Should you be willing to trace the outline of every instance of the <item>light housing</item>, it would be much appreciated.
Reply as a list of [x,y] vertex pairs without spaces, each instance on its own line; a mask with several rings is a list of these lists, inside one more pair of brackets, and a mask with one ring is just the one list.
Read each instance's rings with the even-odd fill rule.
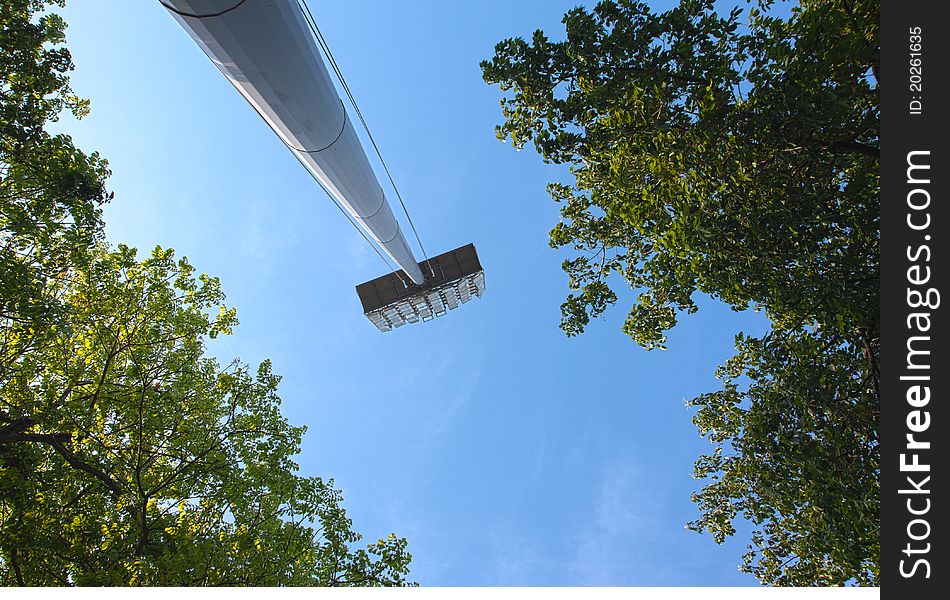
[[409,323],[424,322],[441,316],[476,297],[481,297],[485,290],[485,279],[484,272],[473,244],[469,244],[419,263],[420,268],[425,276],[425,282],[421,285],[414,284],[401,270],[390,273],[356,286],[356,290],[362,304],[365,315],[380,331],[387,332]]

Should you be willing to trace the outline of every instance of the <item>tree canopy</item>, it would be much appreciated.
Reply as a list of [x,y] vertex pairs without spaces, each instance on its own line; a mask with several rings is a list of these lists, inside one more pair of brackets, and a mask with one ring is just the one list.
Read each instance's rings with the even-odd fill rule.
[[703,515],[689,526],[723,540],[740,514],[757,526],[742,568],[770,584],[835,584],[877,582],[879,449],[877,444],[879,293],[879,91],[878,2],[871,0],[804,0],[788,9],[765,0],[719,15],[710,0],[684,0],[674,9],[659,14],[640,1],[605,0],[591,9],[577,8],[564,15],[565,39],[553,42],[544,32],[500,42],[491,61],[482,61],[484,79],[506,91],[498,136],[520,147],[531,142],[544,161],[570,165],[574,182],[549,184],[549,193],[561,206],[561,220],[551,232],[551,246],[572,248],[578,254],[563,263],[573,291],[562,306],[564,332],[574,336],[619,299],[612,286],[623,281],[637,295],[622,330],[646,349],[662,348],[679,315],[697,311],[696,292],[720,299],[736,310],[762,309],[772,322],[772,331],[762,339],[737,337],[737,356],[719,371],[725,388],[690,401],[699,409],[693,421],[717,448],[696,462],[696,475],[710,483],[694,497]]
[[67,135],[50,136],[45,125],[56,120],[64,109],[81,118],[88,110],[88,103],[72,94],[67,74],[73,67],[69,51],[63,47],[65,24],[58,15],[50,13],[34,18],[46,3],[39,1],[16,0],[0,4],[0,322],[4,327],[3,353],[0,357],[0,382],[10,376],[11,362],[42,343],[49,328],[61,315],[60,297],[64,279],[71,268],[84,262],[89,248],[102,239],[101,207],[110,197],[103,185],[108,174],[107,163],[96,154],[87,155],[75,148]]
[[349,549],[361,537],[353,532],[332,482],[297,475],[292,456],[299,452],[304,427],[293,427],[280,415],[276,376],[267,360],[254,371],[237,360],[222,368],[216,359],[204,356],[204,339],[227,333],[236,322],[235,311],[224,306],[219,281],[204,275],[197,277],[187,259],[175,260],[172,251],[157,248],[149,258],[138,263],[133,249],[121,245],[115,252],[98,251],[86,272],[77,273],[65,298],[67,309],[54,340],[26,357],[3,390],[5,426],[0,441],[5,465],[0,480],[4,517],[0,533],[3,582],[36,585],[289,585],[404,584],[409,562],[405,540],[392,536],[364,549]]
[[45,127],[67,108],[81,118],[88,106],[69,90],[70,53],[63,45],[65,23],[39,0],[14,0],[0,4],[0,354],[0,585],[405,585],[410,559],[405,540],[392,535],[361,548],[332,481],[300,475],[294,459],[306,428],[291,426],[279,411],[278,381],[267,360],[254,370],[237,359],[225,365],[206,354],[206,340],[230,332],[237,323],[235,310],[226,306],[220,284],[162,247],[140,261],[135,250],[121,245],[114,250],[104,242],[101,205],[112,198],[105,188],[106,161],[75,148],[67,135],[50,136]]

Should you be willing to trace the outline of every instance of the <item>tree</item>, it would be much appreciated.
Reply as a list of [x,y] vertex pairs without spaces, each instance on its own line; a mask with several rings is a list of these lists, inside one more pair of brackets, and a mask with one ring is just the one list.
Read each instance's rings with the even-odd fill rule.
[[63,313],[59,298],[70,269],[85,262],[89,248],[102,239],[101,206],[111,198],[103,185],[108,174],[107,163],[94,153],[90,157],[75,148],[67,135],[51,136],[44,128],[66,108],[79,118],[86,114],[89,104],[72,94],[67,74],[73,67],[69,51],[63,47],[65,24],[57,14],[45,14],[35,19],[45,3],[38,0],[13,0],[0,4],[0,324],[3,334],[0,355],[0,383],[8,380],[21,357],[42,344],[50,328]]
[[[565,15],[566,40],[555,42],[538,30],[529,42],[517,37],[497,44],[493,60],[481,62],[485,80],[510,93],[502,100],[504,122],[496,132],[519,148],[531,141],[545,162],[570,164],[575,183],[548,185],[563,217],[551,232],[551,246],[572,248],[580,254],[563,263],[573,291],[562,306],[562,329],[574,336],[618,299],[610,284],[621,278],[637,295],[622,330],[647,349],[662,348],[679,314],[696,312],[696,291],[718,298],[736,310],[761,309],[770,318],[774,330],[762,339],[737,338],[738,355],[722,371],[724,390],[691,401],[700,409],[693,421],[718,448],[697,462],[696,475],[713,481],[694,497],[703,514],[691,527],[712,532],[719,542],[733,532],[731,522],[739,513],[758,526],[743,567],[767,583],[805,584],[877,581],[879,452],[877,444],[878,387],[879,93],[878,1],[870,0],[804,0],[783,18],[769,0],[719,16],[709,0],[684,0],[670,12],[654,13],[642,2],[607,0],[590,10],[578,7]],[[773,485],[795,463],[794,478],[804,485]],[[848,428],[839,428],[844,410],[852,411]]]
[[841,585],[849,581],[866,586],[879,584],[879,464],[877,403],[873,402],[868,375],[855,368],[865,361],[862,350],[841,337],[809,329],[775,332],[761,339],[737,336],[737,354],[717,371],[725,388],[691,400],[688,404],[699,408],[694,420],[701,433],[717,446],[713,452],[696,460],[695,476],[712,481],[693,497],[703,515],[688,525],[691,530],[711,532],[718,543],[735,532],[732,522],[740,515],[757,526],[749,552],[744,556],[743,569],[772,585]]
[[203,275],[196,279],[187,260],[174,260],[172,251],[159,248],[139,264],[132,249],[122,246],[115,252],[98,251],[87,272],[79,273],[66,297],[68,309],[56,340],[31,354],[2,392],[7,424],[0,436],[4,465],[0,480],[3,517],[0,529],[0,579],[7,585],[404,585],[410,557],[405,540],[392,536],[362,549],[349,549],[361,536],[353,532],[332,482],[297,475],[292,456],[299,452],[304,427],[291,427],[279,413],[278,380],[265,360],[254,373],[238,360],[222,369],[214,358],[205,357],[203,339],[229,332],[236,322],[235,311],[223,306],[219,280]]
[[410,559],[404,539],[391,535],[362,549],[331,480],[300,476],[292,457],[298,452],[305,428],[292,426],[280,415],[277,377],[266,360],[255,372],[237,360],[224,367],[206,355],[205,340],[229,332],[237,322],[234,310],[226,307],[219,283],[160,247],[141,263],[125,245],[113,251],[103,243],[101,205],[112,197],[105,190],[106,162],[76,149],[67,135],[51,136],[45,129],[65,108],[82,117],[88,105],[70,92],[67,75],[73,64],[63,45],[65,24],[39,0],[13,0],[0,6],[0,344],[0,584],[14,585],[404,585]]

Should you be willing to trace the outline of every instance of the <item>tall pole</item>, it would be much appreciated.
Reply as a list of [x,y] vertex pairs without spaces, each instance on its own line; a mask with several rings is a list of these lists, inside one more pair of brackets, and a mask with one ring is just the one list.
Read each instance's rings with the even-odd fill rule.
[[351,118],[338,94],[301,9],[296,0],[160,0],[165,7],[212,61],[316,178],[416,284],[424,284],[424,276],[403,234],[357,136]]

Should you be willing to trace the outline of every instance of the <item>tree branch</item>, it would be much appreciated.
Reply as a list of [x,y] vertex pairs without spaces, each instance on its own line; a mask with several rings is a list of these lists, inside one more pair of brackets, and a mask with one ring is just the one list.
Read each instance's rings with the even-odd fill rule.
[[50,446],[65,459],[68,464],[74,468],[92,475],[98,479],[116,496],[121,495],[124,491],[119,483],[99,468],[84,461],[63,445],[63,441],[70,439],[70,435],[61,433],[47,434],[12,433],[0,436],[0,443],[31,442],[45,444]]
[[857,142],[842,141],[830,144],[828,148],[834,152],[840,151],[868,156],[879,159],[880,157],[880,148],[875,146]]

